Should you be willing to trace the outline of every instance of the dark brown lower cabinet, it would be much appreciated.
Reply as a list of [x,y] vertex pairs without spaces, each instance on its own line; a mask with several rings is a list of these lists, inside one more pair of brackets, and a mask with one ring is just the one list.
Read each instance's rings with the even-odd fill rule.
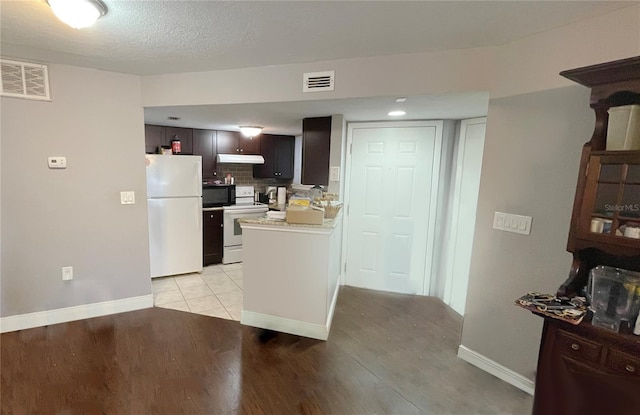
[[640,415],[640,337],[629,334],[620,334],[596,327],[585,321],[577,326],[547,318],[545,320],[536,378],[533,415],[602,415],[606,414],[625,415]]
[[220,263],[222,262],[223,248],[223,209],[217,210],[209,210],[203,211],[203,266]]

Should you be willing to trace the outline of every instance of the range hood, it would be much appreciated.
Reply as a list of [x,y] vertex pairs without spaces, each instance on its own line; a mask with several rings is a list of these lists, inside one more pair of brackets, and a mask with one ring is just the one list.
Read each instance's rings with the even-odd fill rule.
[[217,154],[217,163],[230,163],[253,164],[264,164],[264,158],[260,155],[251,155],[229,154]]

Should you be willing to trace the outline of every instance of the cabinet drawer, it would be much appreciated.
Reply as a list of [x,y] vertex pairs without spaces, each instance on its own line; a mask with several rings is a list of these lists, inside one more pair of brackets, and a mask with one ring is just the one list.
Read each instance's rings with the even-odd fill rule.
[[609,351],[607,358],[607,368],[619,374],[631,375],[640,377],[640,358],[627,353],[622,352],[612,348]]
[[600,358],[602,350],[602,345],[571,334],[562,330],[559,330],[557,340],[557,349],[560,354],[566,356],[570,356],[579,361],[598,362]]

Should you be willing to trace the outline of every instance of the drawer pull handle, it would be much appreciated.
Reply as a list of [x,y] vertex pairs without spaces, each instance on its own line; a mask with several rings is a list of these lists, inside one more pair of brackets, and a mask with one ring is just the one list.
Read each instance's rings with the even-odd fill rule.
[[632,364],[627,364],[625,367],[626,371],[631,373],[635,373],[636,371],[636,370],[635,366],[631,365]]
[[576,343],[572,343],[574,344],[571,344],[571,348],[575,351],[578,351],[580,349],[580,345]]

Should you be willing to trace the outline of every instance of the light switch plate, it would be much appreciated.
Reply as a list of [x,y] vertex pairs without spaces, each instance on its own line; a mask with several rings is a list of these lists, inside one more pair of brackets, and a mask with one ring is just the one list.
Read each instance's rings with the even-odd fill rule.
[[330,181],[339,181],[340,179],[340,167],[338,166],[334,167],[330,167],[330,171],[329,178]]
[[52,169],[65,169],[66,167],[66,157],[60,156],[50,156],[52,157],[48,157],[48,167]]
[[510,214],[495,211],[493,225],[493,229],[522,234],[526,235],[530,235],[532,222],[532,217]]
[[73,267],[71,266],[65,266],[67,267],[62,267],[62,280],[72,280],[73,278]]
[[121,204],[135,204],[135,192],[133,191],[122,191],[120,192],[121,198]]

